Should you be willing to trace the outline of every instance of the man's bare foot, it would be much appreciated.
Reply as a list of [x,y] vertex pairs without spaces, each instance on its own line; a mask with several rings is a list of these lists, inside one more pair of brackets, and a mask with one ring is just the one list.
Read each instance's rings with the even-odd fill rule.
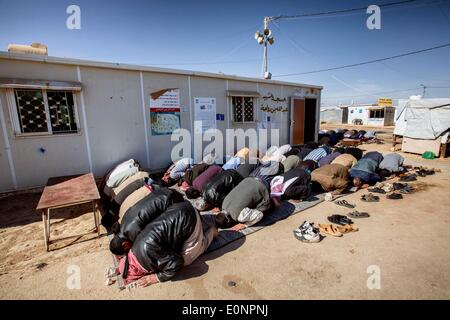
[[229,229],[235,231],[237,231],[235,232],[245,229],[247,226],[245,224],[239,223],[235,225],[231,228]]

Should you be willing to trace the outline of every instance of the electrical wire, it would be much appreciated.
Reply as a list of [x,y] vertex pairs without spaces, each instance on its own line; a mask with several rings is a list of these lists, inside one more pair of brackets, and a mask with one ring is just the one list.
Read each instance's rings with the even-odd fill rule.
[[300,75],[319,73],[329,71],[342,69],[360,66],[374,63],[383,61],[395,59],[416,54],[430,51],[443,48],[450,46],[450,42],[445,44],[428,48],[409,52],[401,54],[383,58],[377,59],[351,64],[341,66],[322,69],[303,72],[294,73],[277,75],[273,77],[284,77]]
[[[353,12],[362,11],[366,12],[367,8],[367,6],[363,7],[362,7],[346,9],[333,11],[313,13],[300,14],[296,15],[282,15],[271,17],[269,17],[271,21],[280,20],[280,19],[287,20],[299,19],[304,18],[311,17],[326,16]],[[407,0],[403,1],[393,2],[389,3],[376,5],[379,7],[387,7],[406,4],[407,3],[413,3],[418,1],[416,0]]]
[[353,98],[371,96],[377,96],[387,94],[402,92],[413,91],[418,90],[423,88],[421,87],[417,87],[413,88],[405,89],[400,89],[389,91],[366,94],[358,95],[341,96],[327,97],[322,97],[321,100],[338,99]]

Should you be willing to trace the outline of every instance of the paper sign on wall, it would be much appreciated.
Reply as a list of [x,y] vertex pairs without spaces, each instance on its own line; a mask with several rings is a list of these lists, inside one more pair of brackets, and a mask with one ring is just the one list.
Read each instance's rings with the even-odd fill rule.
[[150,98],[150,111],[151,131],[152,135],[167,135],[172,134],[173,131],[180,128],[180,96],[179,89],[169,89],[167,90],[163,90],[152,94]]
[[202,121],[202,127],[196,127],[196,133],[203,133],[207,130],[216,128],[216,98],[200,97],[195,97],[194,100],[195,117],[195,121]]

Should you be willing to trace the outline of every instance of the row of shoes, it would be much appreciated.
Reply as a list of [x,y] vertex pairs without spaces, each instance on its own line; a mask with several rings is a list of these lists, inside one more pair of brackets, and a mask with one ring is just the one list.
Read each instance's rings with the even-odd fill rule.
[[[313,222],[305,221],[296,229],[292,231],[296,239],[303,242],[310,243],[315,243],[320,242],[323,238],[321,233],[337,237],[342,237],[346,233],[354,232],[358,231],[358,228],[351,219],[343,215],[339,215],[335,214],[328,217],[327,219],[332,224],[318,224],[318,227],[315,226]],[[347,215],[354,218],[366,218],[370,216],[367,212],[352,211]],[[334,224],[338,226],[332,225]]]
[[434,172],[438,172],[441,171],[433,168],[430,169],[425,167],[419,166],[421,167],[414,167],[415,172],[418,176],[423,177],[427,176],[428,175],[432,175],[436,173]]
[[374,187],[368,189],[369,195],[363,195],[362,198],[363,201],[372,202],[378,202],[380,197],[376,196],[370,195],[370,193],[387,194],[386,198],[391,199],[403,199],[402,194],[408,194],[414,191],[413,187],[407,183],[397,182],[392,183],[394,184],[378,182]]

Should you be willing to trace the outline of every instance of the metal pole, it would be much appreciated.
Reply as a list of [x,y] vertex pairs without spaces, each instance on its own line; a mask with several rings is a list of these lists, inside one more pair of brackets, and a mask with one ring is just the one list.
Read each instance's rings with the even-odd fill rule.
[[264,44],[264,75],[266,75],[268,68],[268,64],[267,57],[268,59],[267,52],[267,42],[265,39]]

